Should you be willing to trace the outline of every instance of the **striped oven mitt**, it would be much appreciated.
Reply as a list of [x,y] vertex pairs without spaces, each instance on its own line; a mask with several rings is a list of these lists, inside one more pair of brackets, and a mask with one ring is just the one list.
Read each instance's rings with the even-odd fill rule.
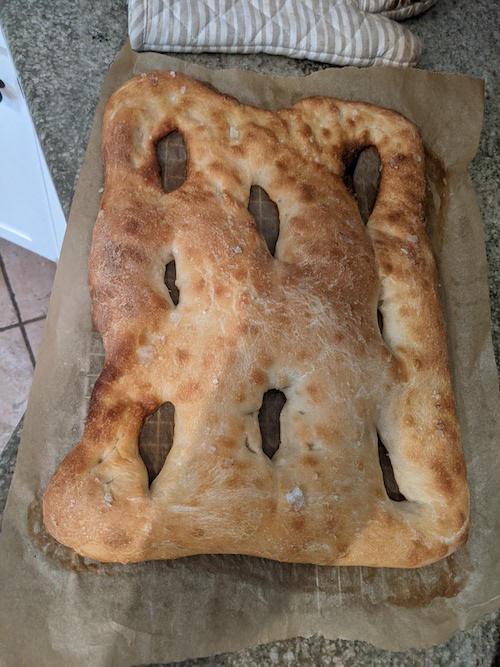
[[334,65],[354,65],[358,66],[387,65],[415,66],[421,53],[420,41],[408,30],[395,21],[417,15],[430,7],[438,0],[144,0],[129,0],[129,35],[132,48],[139,51],[185,52],[266,53],[315,60]]

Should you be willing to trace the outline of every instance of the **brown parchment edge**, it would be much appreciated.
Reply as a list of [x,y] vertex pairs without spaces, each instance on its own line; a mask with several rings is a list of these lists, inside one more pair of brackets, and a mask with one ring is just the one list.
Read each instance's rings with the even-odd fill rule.
[[[286,597],[286,609],[274,609],[244,629],[228,625],[226,633],[217,632],[193,645],[191,632],[168,651],[160,634],[139,631],[117,622],[100,638],[99,656],[88,654],[89,637],[69,633],[63,643],[50,634],[39,609],[31,614],[32,635],[39,635],[25,654],[53,659],[52,664],[107,664],[105,656],[113,656],[113,664],[174,660],[232,650],[250,645],[300,635],[323,634],[328,638],[361,639],[392,650],[436,644],[498,606],[498,542],[491,538],[498,533],[500,515],[490,511],[492,499],[499,497],[492,476],[498,456],[495,450],[495,420],[498,413],[498,391],[489,329],[486,266],[481,222],[476,199],[466,172],[466,164],[474,155],[479,134],[482,90],[481,82],[461,77],[395,70],[363,71],[352,68],[315,73],[309,77],[268,78],[264,103],[272,106],[274,87],[286,90],[295,83],[300,90],[290,94],[289,104],[318,85],[323,93],[341,96],[338,83],[348,80],[363,83],[363,99],[381,104],[386,85],[409,86],[412,77],[438,82],[442,95],[455,95],[457,87],[466,84],[468,104],[477,122],[467,124],[468,139],[449,156],[448,183],[460,193],[450,202],[449,213],[461,221],[459,228],[471,255],[473,247],[475,262],[460,264],[444,290],[453,359],[460,358],[460,365],[453,364],[455,384],[468,460],[477,468],[477,457],[481,454],[483,467],[472,488],[474,525],[470,544],[487,539],[483,526],[488,525],[491,547],[482,555],[484,562],[469,580],[469,589],[450,601],[435,600],[426,607],[423,620],[421,610],[390,609],[363,619],[358,608],[342,606],[339,614],[328,617],[318,613],[323,603],[318,589],[315,614],[292,593]],[[11,627],[10,650],[14,650],[16,619],[27,616],[22,596],[39,574],[33,564],[37,556],[24,531],[26,502],[44,487],[62,452],[48,456],[41,473],[32,466],[34,443],[49,441],[60,423],[75,430],[81,417],[77,405],[69,416],[67,403],[61,401],[61,410],[48,422],[43,417],[43,395],[69,384],[82,369],[78,361],[87,352],[82,340],[69,357],[67,337],[78,321],[90,330],[89,316],[82,317],[81,306],[89,307],[86,287],[69,278],[72,274],[85,275],[90,232],[81,221],[97,213],[98,198],[89,202],[88,193],[96,191],[100,176],[92,165],[100,164],[99,137],[103,103],[120,77],[124,80],[144,66],[177,69],[201,79],[208,77],[215,85],[235,79],[248,97],[241,101],[251,102],[251,84],[261,77],[249,72],[209,70],[158,54],[134,54],[126,47],[116,60],[104,84],[69,221],[39,361],[35,375],[14,481],[7,505],[0,546],[0,579],[4,592],[0,610],[0,628]],[[461,331],[460,322],[450,314],[456,310],[463,316],[464,289],[474,286],[475,330]],[[442,262],[450,262],[455,251],[456,227],[448,225]],[[21,582],[9,576],[16,558],[23,560],[31,577]],[[438,154],[446,153],[449,148],[442,137],[425,136],[423,142],[430,143]],[[473,405],[461,385],[473,383],[480,390]],[[60,619],[72,609],[66,603],[53,612]],[[59,576],[49,562],[42,571],[44,576]],[[58,358],[63,361],[54,379],[53,367]],[[0,629],[0,646],[6,641]],[[397,109],[411,117],[411,110]],[[97,605],[102,616],[102,598]]]

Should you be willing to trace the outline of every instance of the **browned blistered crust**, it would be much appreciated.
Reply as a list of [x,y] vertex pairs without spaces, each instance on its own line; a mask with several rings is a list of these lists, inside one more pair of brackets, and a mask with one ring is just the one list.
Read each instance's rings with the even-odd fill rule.
[[[292,562],[413,568],[447,556],[466,541],[469,523],[468,494],[432,252],[424,230],[423,209],[425,177],[423,148],[415,127],[399,114],[363,103],[318,97],[305,99],[289,109],[272,112],[244,106],[176,72],[153,72],[133,78],[112,96],[105,111],[103,134],[105,189],[93,237],[88,271],[94,322],[102,336],[106,353],[105,365],[92,396],[88,420],[82,440],[62,462],[44,495],[44,522],[53,536],[87,558],[122,562],[173,558],[200,553],[238,553]],[[342,183],[346,155],[374,145],[382,160],[379,196],[368,224],[364,227],[354,198]],[[136,443],[144,420],[166,400],[175,406],[175,439],[162,470],[151,486]],[[189,154],[185,184],[170,194],[163,192],[155,144],[175,129],[182,134]],[[281,415],[281,446],[271,461],[262,450],[257,416],[266,389],[283,390],[287,400]],[[250,186],[259,184],[279,207],[280,233],[274,258],[247,209]],[[386,494],[377,452],[377,430],[389,453],[404,502],[394,502]],[[175,258],[180,301],[175,307],[163,282],[165,265]],[[377,325],[377,305],[383,314],[383,337]]]

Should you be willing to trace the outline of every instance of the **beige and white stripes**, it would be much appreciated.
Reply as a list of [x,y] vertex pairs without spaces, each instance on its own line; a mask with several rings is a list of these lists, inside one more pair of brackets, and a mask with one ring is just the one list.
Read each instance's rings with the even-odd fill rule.
[[306,58],[336,65],[350,65],[365,66],[382,64],[412,66],[418,61],[421,49],[418,39],[408,30],[394,21],[418,14],[433,5],[438,0],[163,0],[129,0],[129,35],[132,48],[139,51],[188,52],[259,53],[279,54],[297,58]]

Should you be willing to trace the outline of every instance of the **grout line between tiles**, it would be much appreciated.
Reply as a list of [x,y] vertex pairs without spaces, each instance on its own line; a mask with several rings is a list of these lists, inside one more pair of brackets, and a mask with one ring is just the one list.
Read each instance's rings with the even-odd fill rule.
[[27,334],[15,296],[14,291],[13,291],[1,253],[0,254],[0,269],[2,273],[17,319],[20,330],[33,367],[35,367],[35,359]]
[[[46,315],[42,315],[28,320],[24,320],[21,324],[26,325],[33,323],[46,319]],[[2,327],[0,327],[0,333],[17,327],[20,326],[20,322],[16,322],[16,323]]]

